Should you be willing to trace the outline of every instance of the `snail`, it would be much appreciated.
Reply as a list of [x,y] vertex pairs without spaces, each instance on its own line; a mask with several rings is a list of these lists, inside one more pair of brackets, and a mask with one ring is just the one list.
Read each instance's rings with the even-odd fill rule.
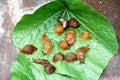
[[64,55],[60,53],[56,53],[53,58],[53,62],[56,62],[63,59],[64,57]]
[[48,60],[44,59],[35,59],[32,61],[38,64],[40,64],[44,66],[44,69],[47,74],[51,74],[55,72],[56,68],[51,64],[50,63]]
[[43,65],[45,67],[50,64],[48,60],[44,59],[34,59],[33,62],[35,62],[35,63]]
[[77,49],[76,53],[77,57],[80,62],[84,62],[86,53],[88,52],[90,48],[86,46],[82,47],[81,47]]
[[90,40],[92,37],[90,33],[86,31],[84,32],[82,32],[80,36],[80,38],[84,41]]
[[64,40],[63,40],[59,42],[59,47],[64,50],[70,49],[69,48],[69,47],[68,43]]
[[67,30],[66,33],[65,37],[66,41],[70,46],[73,45],[76,40],[76,32],[74,30],[70,29],[71,30]]
[[35,51],[37,51],[37,48],[34,46],[30,44],[27,45],[20,50],[22,53],[27,54],[31,54]]
[[44,54],[46,54],[47,55],[51,53],[52,49],[52,41],[51,43],[50,39],[48,39],[47,35],[44,33],[42,36],[42,40],[44,47]]
[[73,18],[69,20],[69,26],[75,28],[79,26],[80,26],[80,25],[79,21],[74,18]]
[[47,74],[51,74],[55,72],[56,69],[53,65],[49,64],[48,66],[44,67],[44,69]]
[[63,25],[63,29],[64,28],[68,27],[68,20],[64,19],[66,18],[60,17],[62,18],[58,18],[58,21]]
[[76,54],[73,53],[69,53],[64,56],[64,60],[67,62],[73,62],[77,60],[77,58]]
[[64,32],[64,28],[62,24],[57,24],[55,28],[54,27],[54,32],[58,34],[59,35],[60,35]]

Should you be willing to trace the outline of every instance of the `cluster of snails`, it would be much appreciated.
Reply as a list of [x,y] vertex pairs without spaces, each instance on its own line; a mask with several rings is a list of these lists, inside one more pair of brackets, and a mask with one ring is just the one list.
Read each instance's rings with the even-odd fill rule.
[[68,48],[73,45],[76,40],[76,32],[74,30],[70,29],[68,31],[67,29],[65,36],[65,40],[60,41],[59,43],[59,47],[64,50],[70,49]]
[[60,60],[65,60],[67,62],[73,62],[77,60],[81,61],[79,62],[84,62],[85,56],[87,52],[88,52],[90,48],[86,46],[78,48],[75,54],[71,52],[66,54],[66,55],[61,54],[63,53],[56,53],[53,58],[53,62],[58,62]]
[[[78,20],[74,18],[70,19],[69,21],[66,19],[62,17],[63,18],[59,18],[58,21],[59,23],[55,26],[54,31],[54,32],[60,36],[61,34],[62,36],[62,34],[66,28],[68,28],[68,26],[72,28],[76,28],[80,26],[80,24]],[[58,44],[61,49],[65,50],[69,49],[69,47],[73,45],[75,43],[76,39],[76,33],[73,29],[69,29],[67,30],[65,36],[65,40],[60,41],[59,44]],[[80,38],[85,41],[91,39],[91,34],[89,32],[85,31],[86,32],[82,32],[80,35]]]
[[[55,72],[56,68],[47,60],[46,59],[34,59],[33,62],[37,63],[37,64],[40,64],[43,65],[45,71],[47,74],[51,74]],[[28,54],[28,55],[32,54],[34,52],[37,51],[37,48],[36,47],[30,44],[29,44],[24,47],[21,50],[22,53],[24,53],[24,54]],[[52,49],[50,48],[50,50],[49,49],[46,49],[44,51],[47,56],[51,52]],[[45,40],[45,42],[49,41],[49,40],[47,40],[48,39],[47,36],[44,33],[42,37],[44,37]],[[51,47],[51,43],[47,46],[47,43],[44,43],[45,47],[49,47],[50,46]],[[43,39],[43,38],[42,38]],[[50,41],[51,42],[51,41]],[[49,42],[48,42],[49,43]]]
[[[66,54],[66,55],[61,54],[63,53],[56,53],[53,58],[53,62],[58,62],[59,60],[63,60],[67,62],[73,62],[77,60],[81,61],[79,62],[84,62],[85,56],[87,52],[88,52],[90,48],[87,46],[82,47],[78,48],[75,54],[71,52]],[[58,20],[60,23],[55,26],[54,31],[56,33],[60,36],[69,25],[72,28],[76,28],[80,26],[80,23],[74,18],[73,18],[68,21],[67,19],[63,18],[59,18]],[[59,44],[58,44],[61,49],[66,50],[70,48],[70,46],[71,46],[75,43],[76,39],[76,32],[72,29],[68,29],[65,34],[65,40],[60,41]],[[32,61],[43,66],[46,73],[50,74],[54,73],[56,69],[48,60],[44,59],[35,59]],[[42,33],[41,39],[44,47],[44,51],[43,51],[45,55],[49,55],[52,51],[52,43],[51,41],[45,33],[43,35]],[[27,54],[28,54],[28,55],[33,53],[33,52],[37,51],[37,48],[34,46],[30,44],[29,44],[25,46],[21,49],[21,51],[22,53]],[[85,31],[86,32],[82,32],[80,35],[81,40],[86,41],[90,39],[91,39],[91,34],[89,32]]]
[[60,35],[64,32],[64,28],[65,29],[69,26],[73,28],[75,28],[79,26],[81,24],[74,18],[70,19],[69,21],[66,19],[62,17],[63,18],[59,18],[58,21],[59,22],[61,22],[57,24],[54,30],[58,35]]
[[[63,18],[59,18],[58,21],[61,22],[57,24],[54,29],[55,33],[59,35],[60,36],[68,26],[73,27],[71,28],[75,28],[79,26],[81,24],[74,18],[70,19],[69,21],[66,19],[62,17]],[[74,30],[70,29],[68,31],[67,29],[65,36],[65,40],[63,40],[59,42],[59,47],[64,50],[70,49],[68,48],[72,45],[73,45],[76,40],[76,32]]]

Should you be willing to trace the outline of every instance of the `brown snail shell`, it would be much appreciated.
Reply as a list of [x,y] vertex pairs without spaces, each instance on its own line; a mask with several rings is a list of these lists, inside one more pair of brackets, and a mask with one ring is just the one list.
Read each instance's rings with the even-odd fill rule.
[[59,47],[64,50],[70,49],[69,48],[69,47],[68,43],[64,40],[59,42]]
[[76,54],[73,53],[69,53],[64,56],[64,60],[67,62],[73,62],[77,60],[77,58]]
[[55,72],[56,69],[53,65],[49,64],[48,66],[44,67],[45,71],[47,74],[51,74]]
[[20,50],[22,53],[27,54],[31,54],[35,51],[37,51],[37,48],[34,46],[30,44],[27,45]]
[[65,37],[67,42],[69,45],[73,45],[76,40],[76,32],[75,31],[70,29],[71,30],[67,30],[66,33]]
[[59,35],[60,35],[64,32],[64,28],[62,24],[57,24],[55,28],[54,27],[54,32],[58,34]]
[[84,62],[85,56],[87,52],[88,52],[90,48],[86,46],[82,47],[81,47],[77,49],[76,53],[77,57],[80,62]]
[[82,32],[80,36],[81,39],[85,41],[90,40],[92,37],[90,33],[86,31],[84,32]]
[[53,62],[56,62],[60,60],[63,60],[64,56],[64,55],[60,53],[56,53],[53,58]]
[[50,39],[48,39],[47,35],[44,33],[42,36],[42,40],[44,47],[44,54],[46,54],[47,55],[51,53],[52,49],[52,43]]
[[78,20],[74,18],[73,18],[69,20],[69,26],[75,28],[80,26],[80,24]]

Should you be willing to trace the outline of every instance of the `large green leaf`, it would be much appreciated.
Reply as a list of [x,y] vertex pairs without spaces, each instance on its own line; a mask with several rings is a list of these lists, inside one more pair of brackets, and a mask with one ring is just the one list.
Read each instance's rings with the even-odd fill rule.
[[[113,28],[108,20],[103,16],[97,12],[92,8],[86,4],[79,0],[55,0],[41,7],[36,11],[32,14],[28,14],[24,16],[21,20],[16,26],[12,34],[12,38],[15,45],[20,48],[24,47],[27,44],[32,44],[38,48],[37,52],[31,55],[26,55],[22,53],[19,53],[17,59],[13,65],[12,64],[11,73],[11,80],[98,80],[98,79],[103,71],[107,65],[112,56],[117,52],[118,46],[117,42]],[[74,18],[78,19],[81,24],[82,25],[78,28],[73,29],[77,32],[77,39],[75,43],[70,49],[65,51],[60,49],[59,49],[58,45],[59,41],[64,40],[65,36],[65,32],[60,36],[59,36],[54,33],[54,29],[55,25],[59,22],[57,22],[58,17],[62,17],[60,16],[67,18],[67,19]],[[82,46],[87,46],[85,45],[90,45],[90,50],[87,54],[86,56],[85,63],[80,64],[80,62],[78,61],[71,63],[69,63],[62,61],[55,63],[52,62],[52,59],[55,53],[61,52],[61,53],[65,54],[69,52],[75,52],[78,48]],[[56,68],[56,72],[50,75],[46,74],[42,66],[37,64],[33,63],[32,59],[37,59],[39,58],[44,58],[49,60]],[[43,55],[42,50],[43,52],[43,45],[41,42],[41,35],[45,32],[51,41],[52,41],[53,47],[52,53],[48,56]],[[80,40],[79,36],[82,31],[89,31],[92,35],[92,39],[88,41],[84,42],[85,41]]]

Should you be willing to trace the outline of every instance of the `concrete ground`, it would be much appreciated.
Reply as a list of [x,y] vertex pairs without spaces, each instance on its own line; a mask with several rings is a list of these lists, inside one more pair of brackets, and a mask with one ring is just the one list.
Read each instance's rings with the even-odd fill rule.
[[[0,0],[0,80],[10,80],[10,70],[11,64],[15,61],[17,54],[17,50],[13,44],[11,38],[11,33],[16,23],[20,20],[21,16],[27,13],[31,13],[35,11],[39,6],[40,5],[45,3],[46,2],[50,1],[51,0]],[[98,11],[107,17],[111,22],[115,29],[119,44],[119,49],[118,54],[113,57],[110,61],[107,67],[104,71],[99,80],[120,80],[120,0],[82,0],[85,2],[89,4],[95,8]]]

